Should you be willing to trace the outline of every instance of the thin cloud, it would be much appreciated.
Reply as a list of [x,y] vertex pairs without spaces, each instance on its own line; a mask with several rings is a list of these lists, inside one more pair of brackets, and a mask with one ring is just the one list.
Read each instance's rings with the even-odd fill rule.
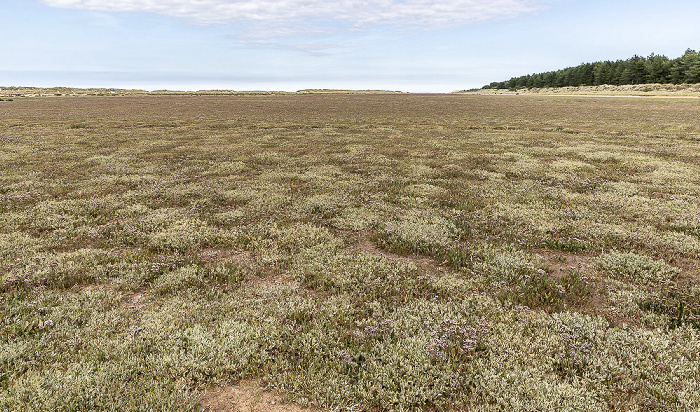
[[433,28],[471,24],[497,19],[508,18],[541,9],[543,5],[541,0],[446,0],[442,1],[426,0],[222,0],[42,0],[47,5],[53,7],[68,8],[110,12],[146,12],[184,19],[205,25],[243,23],[254,26],[258,24],[277,24],[287,27],[306,25],[310,22],[334,22],[352,28],[376,25],[405,26]]
[[337,50],[348,47],[344,45],[332,43],[310,42],[286,43],[277,42],[266,40],[255,40],[253,41],[242,41],[241,44],[247,47],[257,49],[265,48],[272,49],[297,51],[312,56],[326,56]]

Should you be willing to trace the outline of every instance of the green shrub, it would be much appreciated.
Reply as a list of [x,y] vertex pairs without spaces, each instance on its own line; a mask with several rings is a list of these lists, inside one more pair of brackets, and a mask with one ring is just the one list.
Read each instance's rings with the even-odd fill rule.
[[650,311],[654,313],[666,316],[668,320],[667,324],[669,328],[673,329],[685,324],[689,325],[700,330],[700,288],[690,283],[677,284],[676,283],[663,285],[658,295],[638,301],[639,307],[644,310]]
[[539,308],[549,311],[560,310],[564,308],[566,304],[574,306],[580,305],[586,302],[591,293],[591,289],[585,277],[578,272],[572,271],[560,278],[555,279],[544,271],[540,269],[533,272],[525,273],[520,281],[514,284],[507,285],[500,291],[499,296],[502,300],[531,308]]

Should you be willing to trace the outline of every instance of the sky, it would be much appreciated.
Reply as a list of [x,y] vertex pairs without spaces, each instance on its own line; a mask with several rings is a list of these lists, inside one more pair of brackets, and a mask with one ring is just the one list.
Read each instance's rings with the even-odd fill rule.
[[468,89],[526,74],[555,70],[588,62],[623,59],[654,53],[676,58],[689,48],[700,50],[700,1],[614,0],[175,0],[0,0],[0,86],[135,88],[149,90],[237,90],[374,89],[410,92],[446,92]]

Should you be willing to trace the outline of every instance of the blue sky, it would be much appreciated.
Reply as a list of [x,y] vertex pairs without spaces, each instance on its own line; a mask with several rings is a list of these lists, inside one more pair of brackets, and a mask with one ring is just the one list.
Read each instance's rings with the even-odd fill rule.
[[221,89],[246,90],[296,90],[310,88],[378,89],[417,92],[443,92],[471,88],[525,74],[553,70],[592,61],[624,59],[636,54],[645,56],[654,53],[678,58],[687,48],[700,49],[700,3],[696,0],[659,2],[646,0],[488,0],[111,0],[1,0],[0,13],[0,86],[34,86],[105,87],[184,90]]

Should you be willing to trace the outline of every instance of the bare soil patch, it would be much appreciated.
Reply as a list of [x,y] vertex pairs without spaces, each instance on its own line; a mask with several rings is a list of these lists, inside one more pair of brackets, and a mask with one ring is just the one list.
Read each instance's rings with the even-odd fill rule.
[[213,412],[236,412],[240,411],[257,412],[267,411],[274,412],[309,412],[314,410],[302,407],[297,404],[284,402],[283,398],[274,392],[264,390],[256,382],[243,382],[236,385],[210,388],[206,391],[200,406],[204,411]]
[[252,254],[250,252],[224,248],[207,248],[202,251],[201,256],[206,262],[213,263],[223,262],[229,260],[242,265],[250,265],[253,260]]
[[559,278],[565,275],[570,271],[590,272],[592,265],[590,262],[591,256],[579,254],[574,254],[570,253],[566,254],[562,253],[555,253],[547,251],[537,251],[549,268],[552,277]]
[[421,272],[435,275],[436,274],[444,272],[444,268],[440,266],[436,265],[436,261],[432,258],[413,255],[402,255],[386,251],[376,246],[376,244],[366,237],[362,237],[355,247],[355,250],[382,257],[398,262],[405,263],[413,262]]

